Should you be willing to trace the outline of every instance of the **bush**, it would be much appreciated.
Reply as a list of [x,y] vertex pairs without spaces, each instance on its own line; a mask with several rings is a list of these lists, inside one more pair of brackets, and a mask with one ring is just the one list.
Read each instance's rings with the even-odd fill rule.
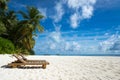
[[15,48],[14,44],[9,40],[8,40],[4,38],[0,37],[0,54],[12,54],[14,52]]

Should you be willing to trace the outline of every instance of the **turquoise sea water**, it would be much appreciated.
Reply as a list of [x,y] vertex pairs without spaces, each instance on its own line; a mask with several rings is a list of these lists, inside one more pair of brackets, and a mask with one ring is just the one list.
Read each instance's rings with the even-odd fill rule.
[[116,56],[120,57],[120,54],[35,54],[37,55],[41,55],[45,56],[43,55],[48,56],[55,56],[53,55],[58,56]]

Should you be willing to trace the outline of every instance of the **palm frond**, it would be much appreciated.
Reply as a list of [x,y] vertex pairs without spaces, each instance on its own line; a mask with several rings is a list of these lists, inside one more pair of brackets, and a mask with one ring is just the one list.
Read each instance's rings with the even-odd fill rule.
[[38,25],[37,28],[39,32],[43,32],[44,31],[44,27],[40,25]]
[[28,14],[22,11],[19,11],[19,13],[24,17],[22,18],[29,19],[29,16],[27,15]]

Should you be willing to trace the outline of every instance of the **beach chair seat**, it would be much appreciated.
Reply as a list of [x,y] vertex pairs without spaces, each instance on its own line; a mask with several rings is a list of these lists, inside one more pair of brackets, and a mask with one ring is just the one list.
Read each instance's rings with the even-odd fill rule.
[[45,60],[41,60],[37,61],[39,60],[35,61],[37,60],[32,61],[34,60],[28,61],[21,58],[16,55],[12,55],[17,58],[17,60],[8,64],[8,67],[16,68],[21,67],[28,66],[32,66],[33,65],[37,67],[38,66],[42,65],[42,68],[45,69],[47,67],[45,66],[49,64],[50,63]]

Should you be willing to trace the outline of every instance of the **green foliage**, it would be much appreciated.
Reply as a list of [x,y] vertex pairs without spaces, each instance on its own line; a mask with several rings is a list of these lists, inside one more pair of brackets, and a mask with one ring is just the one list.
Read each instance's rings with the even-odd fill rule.
[[19,12],[22,16],[24,20],[21,20],[18,24],[18,28],[20,29],[17,29],[16,33],[16,37],[19,37],[15,39],[17,40],[15,41],[18,41],[21,45],[23,47],[29,51],[31,52],[33,51],[31,51],[34,46],[35,42],[35,40],[33,38],[33,34],[37,34],[35,33],[33,33],[37,30],[41,32],[43,32],[44,29],[43,28],[40,24],[40,20],[44,17],[38,10],[37,8],[33,7],[27,7],[27,11],[26,12],[20,11]]
[[29,51],[30,55],[34,55],[35,54],[34,50],[31,50]]
[[17,47],[14,52],[14,53],[19,54],[20,53],[28,55],[31,53],[26,49],[24,48]]
[[0,8],[3,10],[7,10],[8,9],[7,4],[7,2],[10,0],[0,0]]
[[38,9],[34,7],[27,7],[27,11],[23,12],[24,11],[20,11],[18,12],[22,15],[23,19],[21,20],[17,19],[18,16],[15,15],[19,14],[15,12],[8,9],[7,8],[7,2],[10,0],[0,0],[0,53],[19,53],[30,54],[34,54],[34,51],[32,50],[35,44],[35,40],[33,38],[34,35],[36,35],[36,30],[41,31],[39,32],[43,32],[44,30],[44,28],[40,25],[40,21],[44,16],[40,13]]
[[0,37],[0,54],[9,54],[13,53],[15,49],[14,45],[11,41]]
[[0,22],[0,34],[2,34],[7,31],[6,30],[4,23],[2,23],[1,19]]

